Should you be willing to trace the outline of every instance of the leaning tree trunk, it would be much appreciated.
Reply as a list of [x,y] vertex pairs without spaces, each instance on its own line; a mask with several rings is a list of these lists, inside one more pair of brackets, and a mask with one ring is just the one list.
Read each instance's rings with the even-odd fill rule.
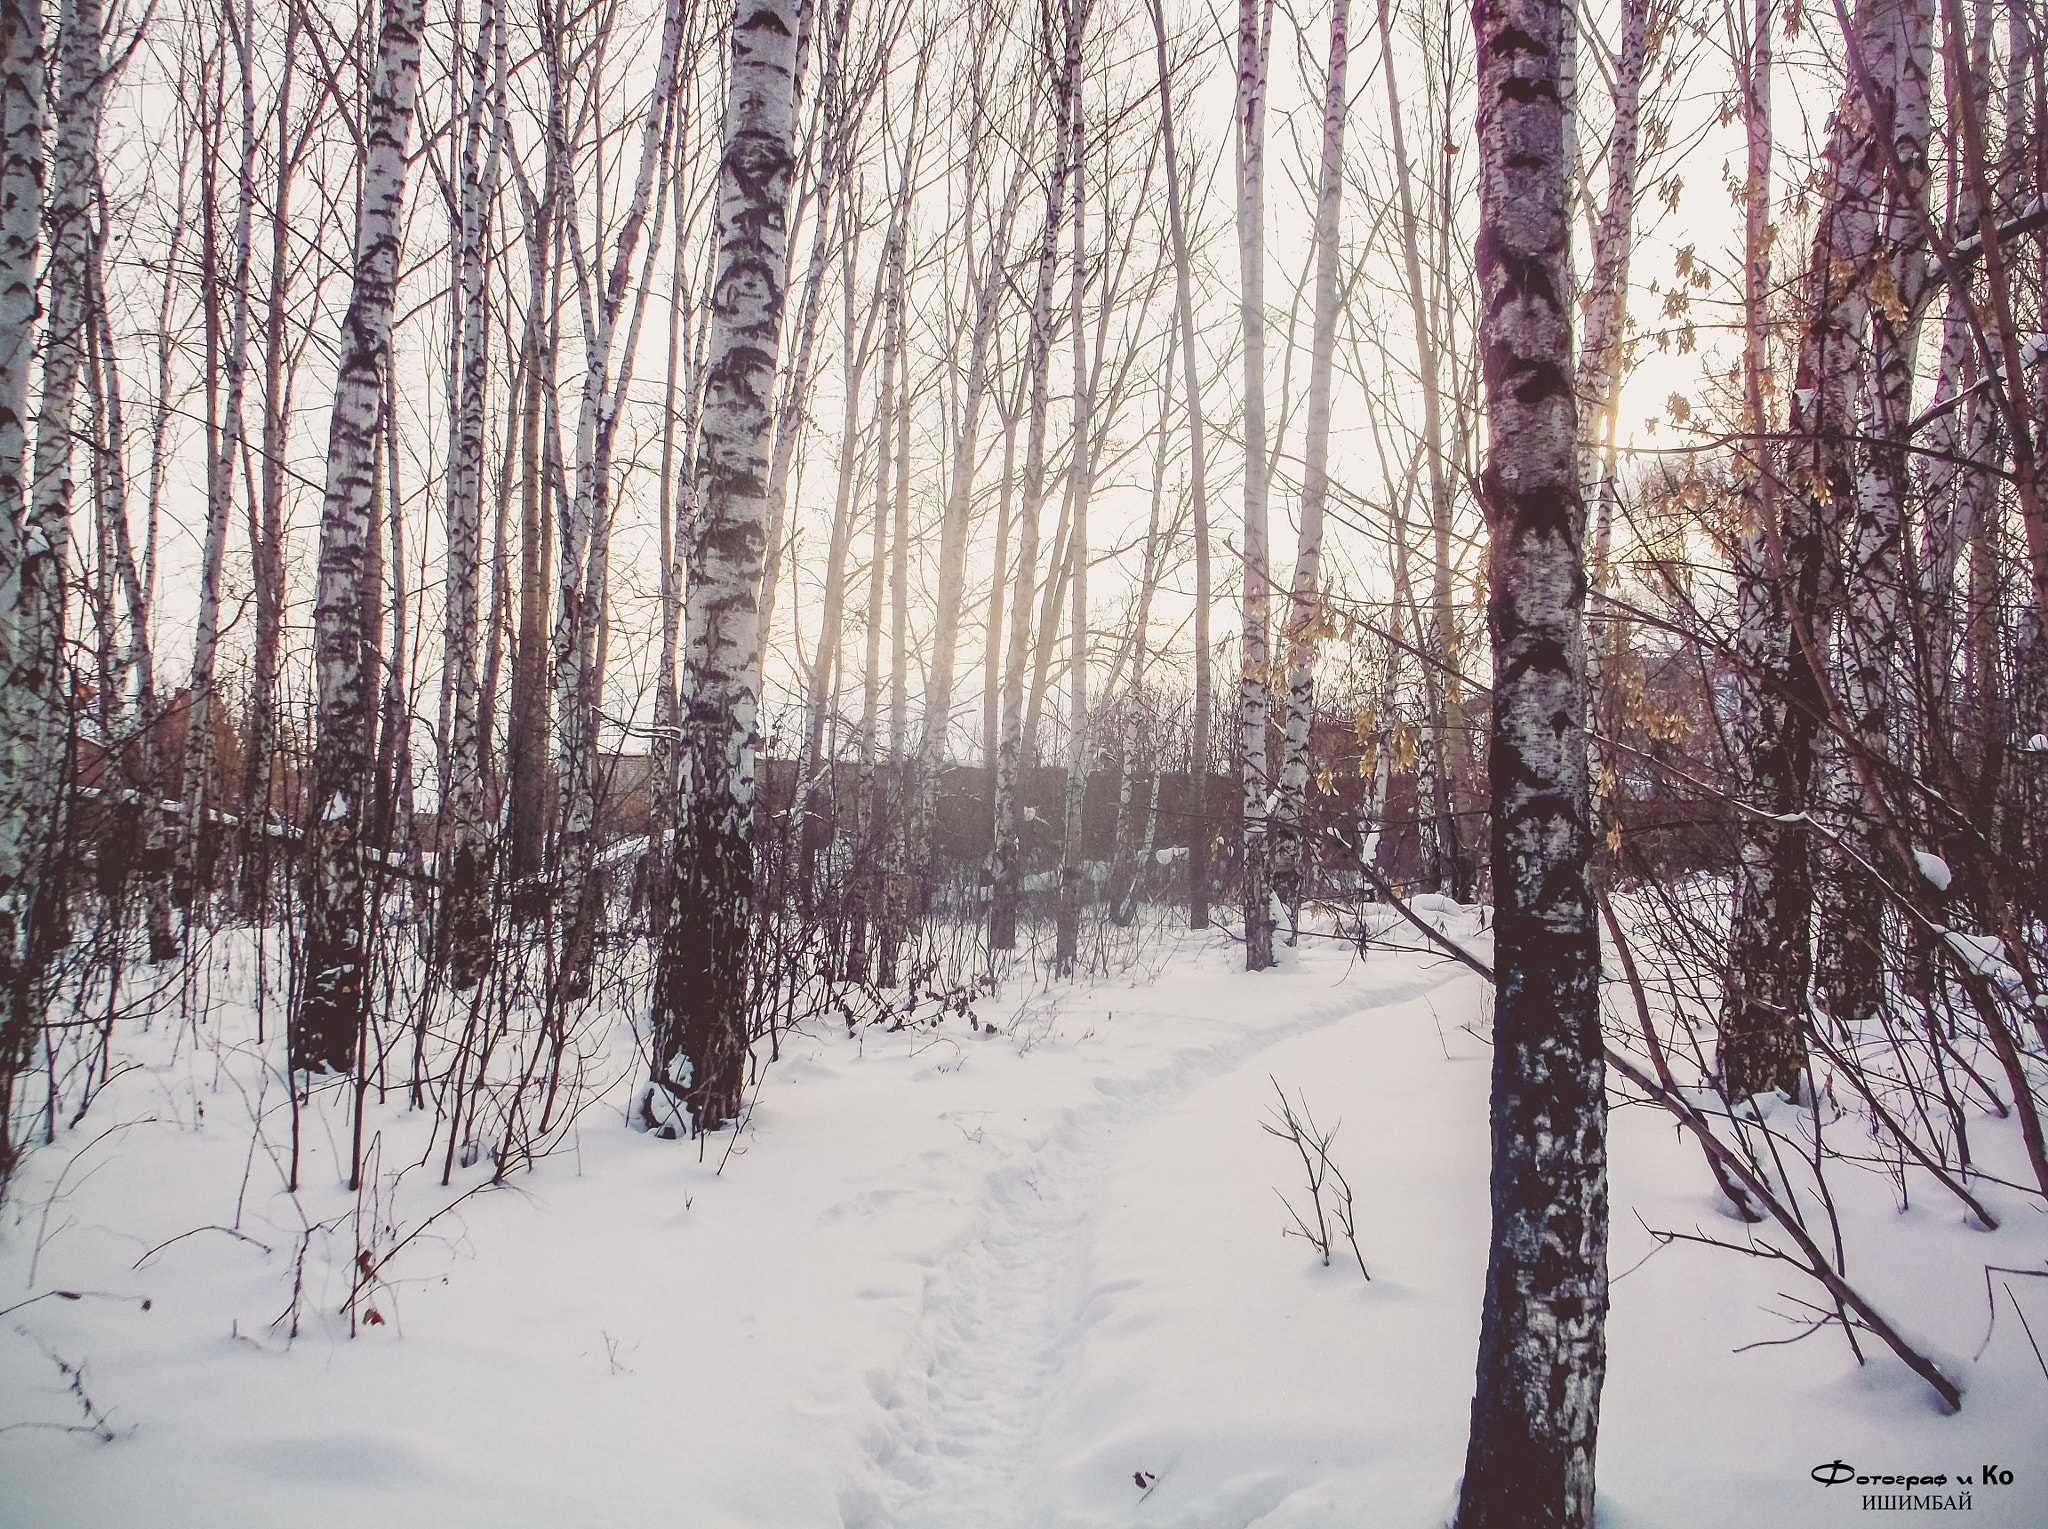
[[1559,0],[1478,0],[1473,9],[1478,58],[1480,348],[1490,445],[1480,490],[1489,530],[1494,681],[1490,744],[1497,981],[1491,1114],[1492,1234],[1469,1448],[1457,1521],[1461,1529],[1593,1525],[1595,1444],[1605,1357],[1607,1207],[1599,939],[1587,877],[1589,789],[1582,706],[1585,513],[1574,453],[1570,249],[1573,166],[1567,128],[1575,17]]
[[1243,790],[1241,901],[1247,970],[1258,971],[1274,965],[1268,799],[1267,736],[1271,694],[1269,667],[1269,570],[1267,544],[1267,498],[1270,472],[1265,417],[1264,350],[1263,131],[1272,0],[1240,0],[1236,96],[1237,216],[1243,337],[1245,474],[1242,564],[1242,643],[1238,706]]
[[772,418],[769,410],[784,298],[786,235],[797,67],[798,0],[762,0],[735,23],[718,197],[718,262],[710,297],[712,311],[695,514],[691,525],[685,659],[689,674],[683,730],[680,850],[671,873],[669,913],[654,984],[652,1084],[642,1111],[646,1124],[668,1131],[717,1129],[740,1113],[748,1030],[748,960],[754,879],[752,844],[755,737],[762,674],[757,599],[763,562]]
[[1297,551],[1284,644],[1288,669],[1288,704],[1274,842],[1273,883],[1289,916],[1289,944],[1297,938],[1303,885],[1304,823],[1314,708],[1315,616],[1324,506],[1327,494],[1331,380],[1338,297],[1338,217],[1341,204],[1348,0],[1333,0],[1316,223],[1316,281],[1304,473]]
[[365,116],[363,186],[355,243],[353,291],[341,325],[338,374],[330,423],[314,618],[316,713],[302,996],[290,1028],[293,1069],[348,1071],[354,1062],[367,970],[363,845],[376,679],[374,622],[366,620],[362,591],[378,462],[378,439],[398,267],[406,156],[419,68],[422,0],[390,0],[383,12],[376,64]]

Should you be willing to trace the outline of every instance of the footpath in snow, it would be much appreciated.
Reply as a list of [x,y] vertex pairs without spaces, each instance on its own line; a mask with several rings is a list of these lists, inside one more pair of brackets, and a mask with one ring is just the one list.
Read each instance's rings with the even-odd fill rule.
[[[384,1248],[413,1233],[371,1295],[381,1320],[350,1339],[340,1308],[363,1229],[334,1169],[348,1148],[339,1114],[308,1116],[306,1189],[287,1196],[276,1163],[285,1102],[244,1036],[161,1032],[129,1042],[138,1066],[21,1173],[0,1237],[0,1422],[0,1481],[6,1529],[660,1524],[702,1529],[1217,1529],[1443,1525],[1463,1459],[1486,1249],[1488,1045],[1480,980],[1442,959],[1309,941],[1277,971],[1248,976],[1228,944],[1187,939],[1122,978],[1008,994],[932,1032],[816,1025],[785,1039],[743,1136],[660,1142],[619,1124],[631,1079],[583,1118],[572,1148],[427,1220],[490,1177],[486,1161],[439,1189],[437,1161],[382,1192],[368,1234]],[[1829,1461],[1896,1475],[2012,1470],[2011,1485],[1973,1485],[1968,1524],[2048,1524],[2048,1383],[2008,1307],[1986,1344],[1983,1264],[2048,1268],[2045,1219],[2014,1194],[2000,1233],[1975,1232],[1931,1200],[1897,1213],[1884,1178],[1842,1186],[1864,1244],[1898,1250],[1853,1272],[1967,1387],[1961,1415],[1939,1417],[1924,1386],[1880,1349],[1859,1369],[1838,1332],[1735,1354],[1794,1335],[1808,1289],[1786,1266],[1651,1238],[1646,1226],[1736,1239],[1698,1154],[1646,1107],[1613,1117],[1614,1301],[1600,1455],[1602,1521],[1607,1527],[1865,1524],[1859,1490],[1813,1479]],[[1370,1283],[1340,1241],[1328,1267],[1286,1226],[1307,1197],[1293,1148],[1265,1133],[1278,1084],[1336,1131]],[[419,1154],[395,1095],[378,1120],[385,1164]],[[285,1338],[295,1269],[304,1283],[299,1337]],[[112,1439],[74,1430],[87,1398]],[[2020,1291],[2042,1337],[2048,1300]]]

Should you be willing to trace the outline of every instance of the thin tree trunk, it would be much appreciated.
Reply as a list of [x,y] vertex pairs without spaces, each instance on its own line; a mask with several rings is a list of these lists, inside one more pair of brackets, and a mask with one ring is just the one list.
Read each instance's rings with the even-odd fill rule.
[[549,279],[558,164],[551,154],[541,195],[524,208],[529,290],[520,364],[525,381],[518,444],[521,466],[521,550],[520,601],[509,716],[511,874],[515,881],[527,881],[541,873],[548,825],[546,770],[551,707],[547,682],[547,593],[552,563],[551,474],[542,442],[544,394],[552,397],[555,365]]
[[1574,449],[1570,253],[1572,165],[1566,115],[1576,23],[1568,5],[1481,0],[1475,5],[1480,201],[1477,252],[1489,451],[1480,487],[1490,535],[1489,623],[1495,662],[1490,742],[1497,982],[1491,1115],[1492,1235],[1469,1445],[1457,1522],[1461,1529],[1540,1526],[1592,1529],[1599,1402],[1605,1368],[1607,1204],[1599,936],[1587,877],[1589,786],[1583,726],[1584,507]]
[[1141,813],[1144,825],[1142,836],[1149,849],[1158,815],[1158,775],[1154,770],[1142,811],[1136,806],[1132,775],[1140,748],[1146,662],[1149,652],[1149,625],[1161,558],[1160,524],[1173,404],[1173,360],[1179,332],[1177,325],[1169,329],[1168,352],[1162,371],[1161,410],[1154,460],[1151,502],[1130,645],[1130,678],[1117,753],[1118,796],[1119,802],[1114,858],[1107,886],[1110,919],[1117,927],[1127,927],[1134,919],[1140,868],[1137,846]]
[[643,118],[639,159],[632,194],[603,286],[592,292],[591,267],[582,258],[573,201],[564,225],[573,251],[584,324],[586,368],[578,425],[575,489],[562,517],[563,549],[554,640],[559,746],[561,839],[558,874],[572,901],[561,957],[561,991],[573,999],[589,992],[591,960],[601,908],[601,884],[594,872],[600,768],[597,747],[603,661],[599,646],[607,599],[611,521],[610,472],[616,427],[632,372],[636,344],[660,239],[662,205],[652,208],[654,229],[621,353],[616,383],[611,379],[614,341],[640,235],[649,222],[650,197],[667,194],[668,178],[660,174],[673,143],[672,105],[686,21],[685,0],[668,0],[654,88]]
[[1424,455],[1430,490],[1430,526],[1434,539],[1436,572],[1431,629],[1416,634],[1425,647],[1421,676],[1426,711],[1417,810],[1423,853],[1423,882],[1434,890],[1443,889],[1452,822],[1443,766],[1445,676],[1439,666],[1448,666],[1450,634],[1448,560],[1454,490],[1443,446],[1441,354],[1431,322],[1421,266],[1422,232],[1411,189],[1413,182],[1393,56],[1389,0],[1380,0],[1381,70],[1387,94],[1395,180],[1399,191],[1402,258],[1416,345],[1416,366],[1422,394]]
[[[1085,808],[1090,759],[1088,718],[1088,515],[1092,478],[1089,447],[1093,428],[1093,380],[1089,368],[1084,306],[1087,278],[1085,153],[1087,145],[1083,99],[1077,88],[1068,101],[1073,191],[1073,261],[1070,273],[1069,321],[1073,348],[1073,511],[1068,556],[1070,593],[1069,728],[1069,757],[1064,798],[1063,849],[1055,946],[1055,969],[1059,976],[1071,977],[1077,960],[1081,890],[1085,873]],[[1087,9],[1075,7],[1067,35],[1069,77],[1078,81]]]
[[1269,643],[1270,578],[1267,545],[1267,499],[1270,470],[1267,454],[1264,369],[1265,353],[1263,202],[1264,116],[1272,0],[1240,0],[1237,42],[1237,213],[1243,337],[1245,471],[1242,594],[1242,643],[1238,709],[1243,778],[1243,861],[1241,895],[1247,970],[1258,971],[1274,965],[1267,737],[1271,694]]
[[[190,910],[211,885],[210,857],[203,852],[216,788],[211,779],[214,756],[213,688],[218,636],[220,578],[231,511],[233,476],[243,442],[243,397],[247,372],[250,258],[254,194],[255,120],[250,45],[231,3],[222,7],[238,59],[240,151],[231,265],[229,269],[231,316],[222,367],[227,392],[220,432],[208,431],[215,454],[208,463],[208,510],[202,555],[200,605],[188,699],[181,791],[185,830],[179,841],[176,884],[179,901]],[[209,340],[217,339],[217,295],[210,290],[218,262],[210,248],[207,257]],[[208,194],[203,212],[207,246],[213,246],[213,198]]]
[[[856,340],[855,273],[859,241],[859,221],[842,207],[841,273],[844,320],[842,359],[844,409],[838,459],[838,479],[821,596],[820,630],[807,680],[806,730],[799,765],[800,896],[809,908],[817,890],[817,861],[837,827],[837,797],[830,785],[831,774],[825,745],[832,677],[839,668],[844,636],[845,582],[852,532],[854,491],[860,452],[858,398],[879,303],[872,303]],[[821,789],[826,797],[822,808],[815,800]]]
[[[912,821],[916,839],[910,855],[912,873],[928,888],[934,879],[930,861],[938,776],[943,766],[952,711],[960,625],[964,603],[970,510],[982,410],[988,384],[988,356],[1006,283],[1009,249],[1029,159],[1020,153],[988,244],[983,269],[975,271],[972,246],[973,214],[963,220],[972,303],[965,387],[956,422],[946,498],[940,525],[939,576],[917,764],[918,798]],[[980,61],[977,57],[964,197],[970,208],[977,193],[982,101]],[[1007,498],[999,516],[997,561],[992,587],[999,592],[1003,583]],[[995,730],[987,725],[995,699],[993,685],[985,697],[984,738]],[[1029,143],[1036,125],[1035,97],[1022,140]],[[994,624],[999,627],[1001,595],[994,592]]]
[[268,904],[272,848],[271,819],[279,742],[277,695],[285,592],[284,501],[291,376],[286,357],[286,311],[290,296],[289,208],[299,155],[290,148],[289,117],[301,11],[288,7],[277,99],[277,173],[272,193],[269,285],[264,328],[261,505],[250,508],[255,633],[243,802],[242,898],[245,909],[260,920]]
[[[489,966],[490,936],[487,865],[488,812],[478,696],[477,629],[480,599],[481,511],[489,317],[486,305],[484,259],[489,239],[504,115],[506,48],[498,23],[496,0],[481,0],[470,71],[457,204],[453,355],[457,369],[453,388],[446,515],[446,582],[443,662],[451,679],[446,691],[449,707],[441,776],[445,890],[442,913],[451,983],[459,991],[475,986]],[[486,93],[491,100],[489,158],[484,158]]]
[[1196,586],[1193,622],[1194,666],[1194,713],[1190,748],[1188,808],[1189,921],[1191,929],[1207,929],[1210,852],[1213,835],[1208,816],[1210,725],[1213,696],[1209,627],[1211,584],[1205,453],[1198,357],[1192,305],[1190,267],[1175,142],[1170,82],[1161,0],[1148,0],[1154,29],[1167,189],[1168,216],[1176,279],[1176,311],[1180,331],[1190,439],[1188,460],[1194,516]]
[[[1015,948],[1022,861],[1022,812],[1018,794],[1024,736],[1024,680],[1033,626],[1032,594],[1036,584],[1039,521],[1045,493],[1045,443],[1052,319],[1051,301],[1069,165],[1070,139],[1064,128],[1077,87],[1078,54],[1075,50],[1054,82],[1054,159],[1048,183],[1026,357],[1029,397],[1022,499],[1019,510],[1017,561],[1003,689],[1001,734],[996,773],[995,864],[990,933],[991,948],[1002,951]],[[1075,28],[1075,12],[1089,0],[1068,0],[1067,29]],[[1048,49],[1053,41],[1048,35],[1041,40]]]
[[[1612,524],[1619,498],[1616,477],[1619,394],[1624,355],[1622,343],[1635,212],[1641,87],[1647,52],[1649,0],[1624,0],[1621,39],[1612,74],[1613,123],[1608,136],[1606,200],[1594,230],[1591,268],[1580,300],[1584,321],[1577,374],[1579,394],[1576,453],[1583,500],[1595,507],[1589,575],[1585,692],[1590,724],[1599,718],[1608,627],[1603,604]],[[1589,727],[1588,748],[1597,875],[1599,846],[1606,835],[1611,796],[1594,725]]]
[[1297,938],[1303,886],[1304,820],[1314,708],[1315,618],[1324,506],[1327,490],[1332,367],[1338,303],[1338,219],[1341,201],[1347,41],[1348,0],[1333,0],[1324,110],[1324,129],[1316,219],[1316,283],[1304,473],[1297,552],[1284,645],[1288,664],[1288,710],[1274,836],[1274,884],[1289,917],[1289,945]]

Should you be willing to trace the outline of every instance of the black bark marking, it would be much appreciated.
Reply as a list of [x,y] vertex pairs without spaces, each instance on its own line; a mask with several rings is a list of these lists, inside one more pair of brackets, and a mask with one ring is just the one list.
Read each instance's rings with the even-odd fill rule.
[[1560,100],[1554,81],[1544,79],[1532,80],[1520,78],[1512,78],[1503,82],[1501,88],[1501,98],[1525,105],[1531,105],[1542,99],[1547,99],[1554,104],[1559,104]]
[[1550,49],[1524,30],[1512,26],[1501,29],[1490,45],[1490,51],[1498,56],[1518,52],[1523,52],[1542,57],[1549,57]]
[[1530,673],[1553,674],[1566,672],[1569,654],[1564,639],[1556,637],[1538,637],[1528,644],[1496,679],[1496,688],[1514,683]]
[[1517,401],[1526,405],[1534,404],[1550,397],[1571,396],[1571,385],[1563,369],[1554,362],[1522,362],[1512,370],[1514,395]]

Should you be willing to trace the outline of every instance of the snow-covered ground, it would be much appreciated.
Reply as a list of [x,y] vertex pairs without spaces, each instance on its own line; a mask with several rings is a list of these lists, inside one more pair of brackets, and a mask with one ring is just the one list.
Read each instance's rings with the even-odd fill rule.
[[[1118,979],[1009,992],[932,1031],[815,1023],[784,1039],[744,1133],[679,1144],[624,1129],[627,1073],[559,1150],[492,1190],[487,1159],[439,1187],[439,1162],[392,1176],[428,1139],[397,1093],[369,1114],[379,1190],[360,1202],[344,1188],[348,1116],[337,1091],[302,1119],[305,1188],[284,1192],[289,1103],[236,1012],[119,1039],[115,1057],[137,1064],[19,1172],[0,1240],[0,1524],[38,1529],[657,1524],[719,1529],[1439,1526],[1448,1519],[1463,1459],[1487,1236],[1487,1009],[1480,979],[1444,959],[1309,940],[1276,971],[1248,976],[1227,942],[1185,937]],[[1913,1179],[1905,1213],[1882,1173],[1835,1172],[1856,1283],[1966,1388],[1962,1412],[1943,1417],[1926,1385],[1867,1337],[1860,1368],[1837,1329],[1787,1344],[1816,1289],[1791,1266],[1651,1237],[1648,1227],[1740,1240],[1694,1147],[1646,1105],[1613,1115],[1614,1297],[1599,1455],[1601,1519],[1606,1526],[1859,1525],[1871,1486],[1818,1484],[1814,1469],[1839,1460],[1865,1474],[1971,1477],[1968,1524],[2048,1524],[2048,1380],[2013,1303],[2048,1344],[2048,1279],[1992,1274],[1993,1330],[1984,1265],[2048,1271],[2048,1221],[2035,1198],[1976,1182],[2004,1228],[1984,1233]],[[1307,1199],[1294,1149],[1266,1134],[1277,1084],[1336,1132],[1370,1283],[1341,1241],[1329,1265],[1284,1228]],[[2020,1179],[2011,1125],[1973,1122],[1979,1160]],[[345,1316],[357,1249],[380,1273]],[[1470,915],[1438,910],[1447,927],[1487,947]]]

